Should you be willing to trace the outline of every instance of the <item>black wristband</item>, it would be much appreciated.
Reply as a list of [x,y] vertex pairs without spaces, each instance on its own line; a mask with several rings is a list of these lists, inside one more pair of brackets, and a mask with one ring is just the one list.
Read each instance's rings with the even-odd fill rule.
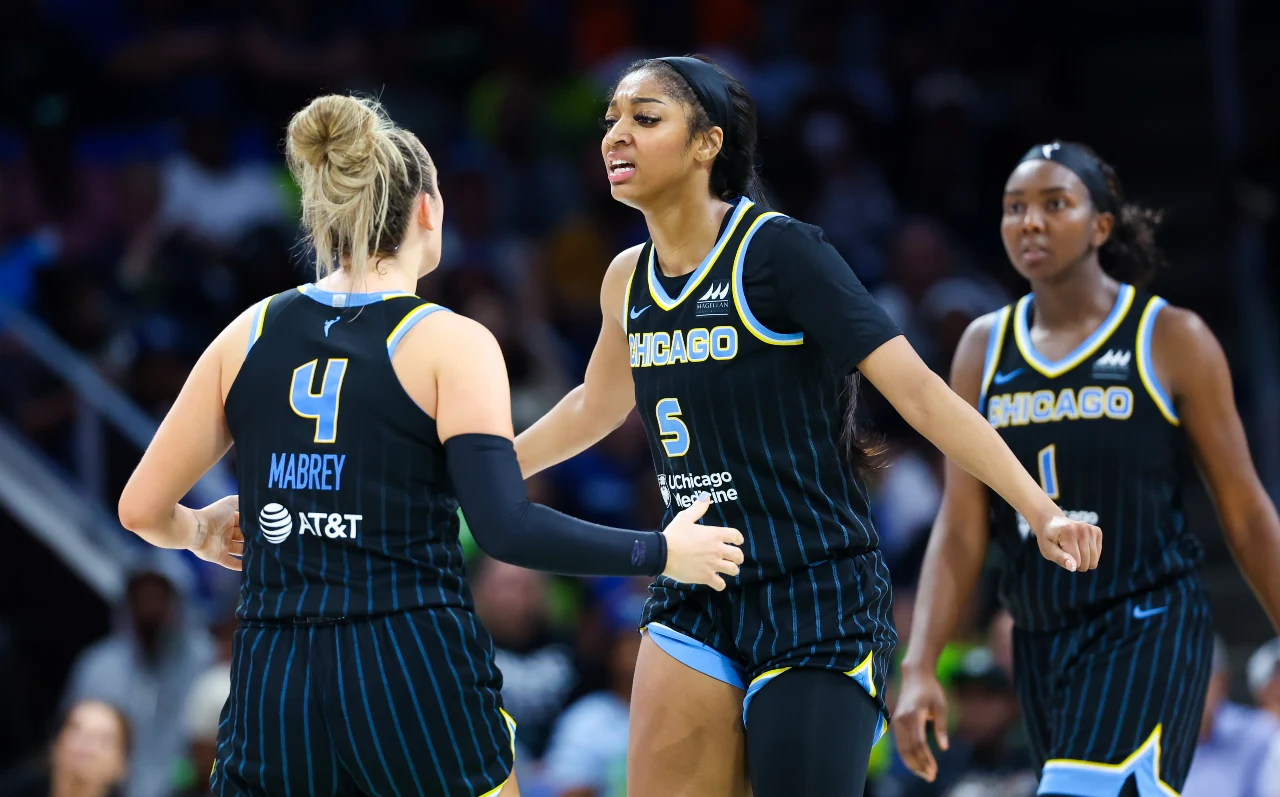
[[667,549],[665,536],[658,532],[617,529],[584,521],[529,501],[512,441],[496,435],[466,434],[453,437],[445,441],[446,461],[455,492],[476,544],[488,555],[514,565],[568,575],[629,576],[637,575],[656,576],[666,569]]

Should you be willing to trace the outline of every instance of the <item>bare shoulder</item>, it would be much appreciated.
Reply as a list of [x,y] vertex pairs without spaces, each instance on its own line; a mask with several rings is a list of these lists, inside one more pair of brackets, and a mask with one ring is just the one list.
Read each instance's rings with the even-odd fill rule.
[[1003,311],[995,311],[979,317],[970,323],[962,335],[953,358],[953,374],[958,368],[981,370],[991,336],[995,331]]
[[469,317],[446,310],[432,313],[417,324],[406,335],[396,352],[407,350],[414,359],[420,361],[425,357],[443,362],[452,359],[471,359],[497,353],[500,357],[500,349],[495,337],[484,325]]
[[1153,337],[1158,341],[1168,342],[1175,346],[1184,343],[1194,343],[1216,338],[1206,322],[1196,313],[1189,309],[1166,304],[1160,311],[1156,318],[1153,330]]
[[216,362],[220,375],[223,399],[225,399],[248,353],[250,339],[259,317],[259,311],[265,298],[248,307],[229,323],[209,345],[201,359],[212,359]]
[[1168,381],[1175,395],[1182,394],[1209,375],[1225,378],[1228,369],[1225,353],[1214,333],[1204,319],[1192,310],[1165,304],[1156,317],[1151,333],[1151,357],[1159,379]]
[[625,294],[644,244],[638,244],[623,251],[614,257],[604,277],[601,292],[601,307],[605,315],[622,323],[622,308]]

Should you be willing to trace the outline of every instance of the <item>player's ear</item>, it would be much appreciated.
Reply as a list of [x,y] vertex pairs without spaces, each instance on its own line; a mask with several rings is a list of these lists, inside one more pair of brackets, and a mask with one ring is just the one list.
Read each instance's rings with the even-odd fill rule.
[[431,196],[425,192],[419,193],[415,201],[415,215],[417,223],[422,227],[428,230],[436,230],[440,221],[440,215],[432,205]]
[[1113,230],[1116,219],[1115,215],[1110,212],[1104,212],[1097,215],[1094,220],[1094,230],[1092,238],[1092,244],[1095,249],[1102,247],[1108,241]]
[[696,147],[694,153],[695,158],[700,162],[712,162],[721,150],[723,145],[723,131],[720,127],[715,126],[697,136],[695,140]]

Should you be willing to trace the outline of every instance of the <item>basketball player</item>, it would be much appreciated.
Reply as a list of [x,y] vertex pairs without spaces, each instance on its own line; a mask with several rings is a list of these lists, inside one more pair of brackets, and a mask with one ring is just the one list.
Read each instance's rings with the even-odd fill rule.
[[[708,505],[700,500],[661,533],[601,528],[528,503],[515,457],[505,368],[496,342],[483,326],[413,296],[416,281],[439,264],[443,205],[431,160],[413,133],[395,127],[374,103],[338,95],[313,100],[288,126],[287,156],[302,195],[303,217],[316,250],[319,282],[262,300],[229,326],[202,356],[121,496],[122,523],[159,547],[182,548],[243,573],[230,696],[222,718],[211,788],[217,794],[519,795],[512,770],[514,722],[502,711],[491,639],[475,617],[458,540],[460,504],[482,550],[511,563],[570,574],[665,574],[720,588],[742,560],[737,530],[695,524]],[[235,442],[240,494],[193,512],[177,502]]]
[[1030,149],[1007,181],[1001,230],[1008,257],[1034,293],[971,324],[956,352],[952,379],[956,391],[980,409],[1022,462],[1069,514],[1108,529],[1108,544],[1095,572],[1068,578],[1037,556],[1037,532],[1016,509],[955,466],[948,466],[944,501],[924,560],[894,731],[901,753],[915,773],[932,780],[937,766],[924,737],[929,721],[945,747],[945,702],[934,673],[938,658],[980,573],[989,539],[994,538],[1003,556],[1000,595],[1015,620],[1015,682],[1033,749],[1043,767],[1039,794],[1093,797],[1174,795],[1183,785],[1195,747],[1212,661],[1211,623],[1205,590],[1196,570],[1202,551],[1184,519],[1180,486],[1183,467],[1191,459],[1200,467],[1234,554],[1274,623],[1280,616],[1280,522],[1253,469],[1222,349],[1201,319],[1143,290],[1163,259],[1154,238],[1160,215],[1126,202],[1114,170],[1083,145],[1057,142]]
[[[605,436],[636,407],[645,425],[669,517],[688,505],[697,490],[711,490],[715,521],[741,528],[747,536],[746,563],[728,590],[718,594],[665,577],[655,581],[642,620],[646,632],[637,663],[628,758],[628,793],[643,795],[728,795],[744,793],[746,769],[756,797],[862,794],[870,750],[885,728],[884,680],[896,638],[890,615],[890,581],[857,465],[867,459],[851,425],[857,372],[867,376],[916,428],[1031,517],[1046,558],[1071,569],[1088,570],[1098,556],[1099,529],[1064,517],[984,421],[925,366],[818,229],[763,208],[754,169],[756,131],[754,104],[740,83],[708,61],[687,57],[638,61],[624,73],[609,102],[601,151],[614,198],[644,213],[651,240],[617,255],[603,281],[601,304],[605,320],[583,384],[519,438],[518,453],[526,476],[575,454]],[[855,444],[842,452],[839,436]]]

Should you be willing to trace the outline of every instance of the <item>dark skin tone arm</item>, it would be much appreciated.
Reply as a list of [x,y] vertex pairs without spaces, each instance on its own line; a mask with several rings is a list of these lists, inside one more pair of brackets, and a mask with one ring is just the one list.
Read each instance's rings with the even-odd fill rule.
[[[1273,577],[1280,563],[1280,518],[1256,474],[1234,398],[1227,360],[1215,336],[1193,311],[1168,306],[1159,313],[1153,333],[1152,355],[1157,377],[1169,393],[1193,451],[1199,471],[1213,499],[1227,541],[1237,563],[1274,625],[1280,627],[1280,580]],[[895,738],[904,761],[913,772],[931,782],[937,775],[937,764],[927,742],[926,725],[933,722],[941,748],[946,749],[946,701],[935,672],[940,652],[954,630],[965,602],[980,576],[989,534],[987,523],[988,493],[971,477],[948,462],[944,499],[924,560],[908,652],[904,660],[902,693],[894,720]],[[954,360],[952,382],[957,393],[976,404],[980,391],[984,347],[990,325],[989,316],[974,323],[963,337]]]
[[1230,550],[1242,572],[1275,627],[1280,627],[1280,581],[1275,575],[1280,568],[1280,518],[1257,475],[1236,405],[1227,360],[1217,339],[1199,316],[1188,310],[1166,306],[1157,317],[1153,334],[1152,356],[1158,377],[1170,392],[1193,451],[1200,475],[1212,498]]
[[[892,723],[899,752],[909,769],[932,783],[937,773],[937,765],[927,740],[927,724],[933,723],[940,747],[947,749],[945,696],[935,674],[937,661],[980,577],[990,536],[988,525],[989,492],[983,483],[947,459],[943,502],[931,533],[921,571],[908,651],[903,663],[902,691]],[[973,322],[963,335],[952,361],[951,388],[976,408],[979,401],[985,352],[995,315],[987,315]]]

